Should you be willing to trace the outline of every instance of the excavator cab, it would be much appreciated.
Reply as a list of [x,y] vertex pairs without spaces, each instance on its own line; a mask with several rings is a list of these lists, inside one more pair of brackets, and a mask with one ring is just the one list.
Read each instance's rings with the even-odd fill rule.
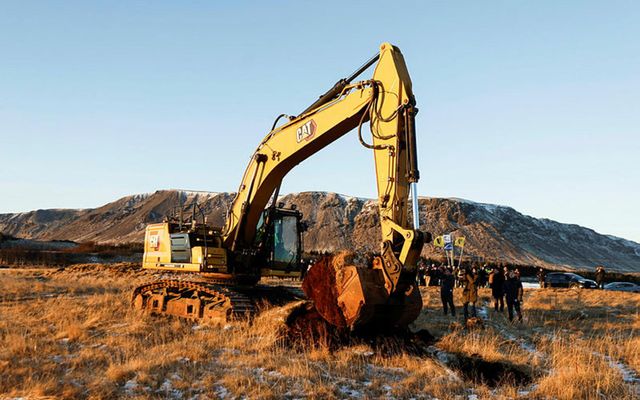
[[276,207],[270,207],[264,210],[258,224],[255,245],[264,261],[261,275],[299,275],[301,266],[302,244],[302,233],[305,227],[302,221],[302,213],[293,206],[288,209],[284,208],[282,203]]

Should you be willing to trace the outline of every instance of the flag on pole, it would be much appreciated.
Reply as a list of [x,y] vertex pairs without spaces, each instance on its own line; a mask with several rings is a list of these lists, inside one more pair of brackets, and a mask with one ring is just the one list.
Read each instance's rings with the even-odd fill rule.
[[456,238],[454,243],[456,247],[464,247],[465,241],[465,237],[459,237],[457,238]]
[[434,239],[433,243],[435,247],[444,247],[444,240],[442,236],[438,236]]

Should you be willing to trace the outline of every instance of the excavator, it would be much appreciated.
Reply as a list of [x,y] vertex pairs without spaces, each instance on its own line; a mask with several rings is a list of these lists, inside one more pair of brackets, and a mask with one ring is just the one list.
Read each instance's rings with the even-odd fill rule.
[[[162,279],[135,288],[131,304],[136,308],[153,314],[170,315],[201,321],[224,321],[254,312],[252,296],[261,277],[300,277],[302,270],[302,236],[305,226],[301,212],[294,206],[287,207],[277,201],[283,178],[296,166],[356,128],[360,143],[374,154],[381,231],[380,252],[368,265],[335,265],[319,262],[309,267],[302,285],[305,294],[325,321],[338,327],[352,329],[371,326],[405,327],[416,319],[422,307],[422,299],[416,283],[417,262],[424,244],[432,239],[429,233],[420,231],[417,188],[419,177],[415,128],[416,104],[408,71],[401,50],[388,43],[382,43],[378,53],[348,77],[340,80],[297,116],[280,115],[252,155],[222,228],[210,226],[204,217],[199,222],[196,212],[190,222],[172,219],[148,225],[145,230],[143,269],[188,272],[187,279]],[[372,79],[355,81],[363,72],[375,65]],[[368,122],[371,134],[368,142],[363,136],[362,126]],[[412,207],[412,227],[408,220],[409,203]]]

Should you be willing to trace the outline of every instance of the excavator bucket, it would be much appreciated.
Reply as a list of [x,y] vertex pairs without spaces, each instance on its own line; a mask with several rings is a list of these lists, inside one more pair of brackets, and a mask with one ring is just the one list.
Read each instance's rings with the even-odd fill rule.
[[381,268],[369,267],[350,265],[346,265],[347,258],[342,255],[331,257],[324,257],[313,265],[306,274],[302,287],[305,293],[313,302],[317,311],[326,321],[339,328],[348,328],[352,330],[366,326],[379,330],[386,330],[406,326],[417,318],[422,307],[422,300],[417,285],[413,279],[400,290],[390,295],[385,285],[385,279]]

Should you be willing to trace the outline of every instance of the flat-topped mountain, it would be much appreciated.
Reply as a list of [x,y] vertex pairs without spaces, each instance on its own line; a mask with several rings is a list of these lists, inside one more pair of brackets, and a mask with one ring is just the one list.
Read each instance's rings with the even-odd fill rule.
[[[422,229],[436,234],[449,233],[466,237],[465,255],[489,261],[499,261],[516,264],[541,266],[558,269],[591,269],[598,264],[604,264],[607,268],[621,272],[640,272],[640,244],[624,239],[598,233],[589,228],[526,216],[509,207],[478,203],[454,198],[424,198],[419,198]],[[11,214],[0,214],[0,232],[22,238],[45,240],[91,241],[109,243],[142,242],[145,224],[159,221],[177,205],[189,206],[197,201],[210,224],[222,226],[234,193],[220,193],[168,190],[124,197],[101,207],[90,209],[50,209]],[[344,249],[359,251],[376,251],[379,247],[379,220],[376,201],[323,192],[303,192],[283,196],[279,199],[287,206],[294,204],[301,210],[309,227],[304,236],[305,250],[334,251]],[[430,244],[423,249],[424,256],[440,256],[443,251]]]

